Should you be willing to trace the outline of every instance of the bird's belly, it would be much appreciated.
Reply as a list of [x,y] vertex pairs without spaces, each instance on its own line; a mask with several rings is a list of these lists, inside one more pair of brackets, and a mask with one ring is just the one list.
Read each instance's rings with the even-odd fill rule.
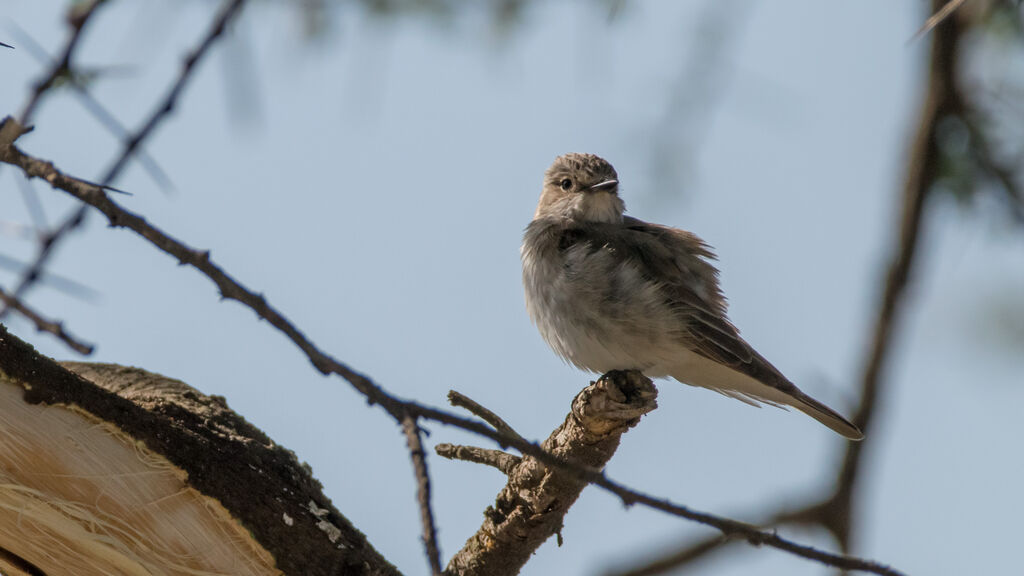
[[579,368],[600,374],[617,369],[631,369],[640,370],[650,377],[668,376],[668,367],[676,364],[690,352],[680,346],[672,331],[674,327],[666,310],[659,310],[643,305],[635,298],[628,303],[622,303],[609,298],[597,285],[576,286],[556,269],[540,270],[528,264],[524,268],[524,283],[528,313],[544,339],[559,356]]

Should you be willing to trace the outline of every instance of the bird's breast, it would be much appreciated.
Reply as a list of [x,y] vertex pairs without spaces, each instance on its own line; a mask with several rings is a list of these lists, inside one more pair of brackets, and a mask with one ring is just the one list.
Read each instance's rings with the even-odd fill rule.
[[528,230],[522,249],[523,277],[526,305],[529,315],[545,340],[560,357],[580,368],[600,373],[615,369],[635,369],[649,371],[668,362],[679,350],[676,335],[678,328],[657,284],[646,279],[636,264],[625,259],[609,245],[594,242],[573,230],[538,232]]

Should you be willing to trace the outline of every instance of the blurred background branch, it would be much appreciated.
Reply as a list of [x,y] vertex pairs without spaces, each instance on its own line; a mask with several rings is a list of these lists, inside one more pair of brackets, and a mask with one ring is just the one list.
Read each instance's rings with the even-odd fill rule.
[[[773,527],[788,525],[824,529],[844,552],[856,549],[854,538],[859,524],[858,488],[869,451],[886,438],[874,431],[881,397],[887,396],[887,370],[896,338],[909,304],[908,289],[912,282],[930,196],[948,192],[964,200],[986,193],[997,197],[1017,223],[1024,224],[1024,200],[1019,185],[1024,165],[1024,156],[1010,162],[1004,160],[1007,152],[991,147],[999,126],[1021,127],[1020,122],[995,122],[984,112],[994,103],[977,101],[967,95],[986,94],[975,85],[974,70],[965,69],[963,61],[978,61],[978,51],[993,34],[1012,35],[999,41],[1024,46],[1024,19],[1016,2],[976,2],[972,9],[956,15],[953,9],[963,3],[933,0],[930,6],[935,15],[925,24],[931,48],[928,63],[928,80],[918,107],[921,111],[907,158],[903,190],[899,196],[892,249],[882,280],[876,317],[861,370],[860,402],[852,421],[865,431],[865,441],[847,443],[845,455],[837,471],[833,490],[825,499],[768,514],[760,526]],[[614,574],[618,576],[643,576],[675,572],[722,549],[730,541],[717,535],[684,544],[658,558]],[[997,85],[1014,81],[1010,75],[994,79]]]

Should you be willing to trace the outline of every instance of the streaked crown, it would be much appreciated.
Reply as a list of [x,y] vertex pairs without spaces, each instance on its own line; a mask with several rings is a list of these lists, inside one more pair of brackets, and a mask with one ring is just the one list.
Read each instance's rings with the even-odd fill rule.
[[557,157],[545,174],[545,185],[552,185],[561,187],[564,180],[569,179],[574,187],[581,189],[609,180],[618,180],[617,173],[610,163],[598,156],[586,153],[569,153]]

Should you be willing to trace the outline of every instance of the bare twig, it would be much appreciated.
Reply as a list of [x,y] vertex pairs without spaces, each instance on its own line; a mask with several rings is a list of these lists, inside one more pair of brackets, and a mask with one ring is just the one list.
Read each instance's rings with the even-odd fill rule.
[[433,576],[441,576],[440,552],[437,542],[437,534],[430,500],[431,496],[430,481],[426,462],[426,458],[421,439],[421,432],[414,416],[406,416],[402,422],[402,428],[406,437],[417,483],[417,496],[423,533],[422,537],[426,554]]
[[508,424],[502,419],[491,411],[468,397],[454,390],[450,390],[448,394],[448,399],[450,404],[455,407],[461,407],[478,416],[488,423],[503,435],[525,441],[526,440]]
[[937,10],[932,16],[928,18],[922,26],[914,35],[911,39],[911,41],[915,40],[926,34],[952,15],[959,7],[966,3],[966,0],[949,0],[946,4]]
[[517,456],[500,450],[488,449],[477,447],[443,443],[435,446],[435,451],[438,455],[448,459],[454,459],[486,465],[495,468],[507,476],[512,469],[520,463],[521,459]]
[[43,234],[47,227],[47,222],[45,212],[39,199],[35,193],[30,182],[24,178],[17,178],[19,189],[30,218],[34,227],[33,236],[39,236]]
[[[93,96],[84,82],[80,79],[79,75],[68,69],[63,73],[67,84],[72,88],[82,104],[93,116],[97,121],[116,137],[124,141],[130,138],[129,130],[100,102]],[[168,190],[171,186],[170,179],[154,158],[141,149],[138,153],[139,161],[161,189]],[[16,33],[36,59],[44,63],[54,62],[39,43],[29,34],[16,25],[12,25],[12,31]]]
[[719,549],[726,544],[734,540],[725,535],[720,534],[706,538],[681,549],[672,552],[666,555],[620,572],[607,572],[608,576],[654,576],[672,572],[681,566],[692,563]]
[[46,319],[0,288],[0,299],[7,307],[16,311],[34,323],[38,331],[45,332],[51,334],[66,344],[70,348],[83,355],[90,355],[94,349],[93,345],[80,341],[68,333],[60,322],[53,321]]
[[[42,278],[45,266],[50,257],[57,242],[83,223],[86,213],[83,207],[79,207],[54,230],[41,235],[39,239],[39,248],[35,259],[22,275],[13,292],[13,296],[17,299],[22,298],[29,288]],[[5,304],[0,310],[0,322],[4,319],[9,309]]]
[[239,12],[246,0],[227,0],[214,19],[206,34],[196,48],[186,55],[177,79],[154,110],[147,121],[140,129],[125,140],[122,154],[109,168],[101,180],[104,184],[110,183],[141,144],[173,109],[182,91],[191,77],[195,67],[224,32],[228,24]]
[[[885,575],[898,575],[898,571],[877,563],[849,556],[833,554],[790,541],[775,534],[761,531],[748,524],[694,510],[629,489],[606,478],[604,474],[572,463],[553,455],[534,444],[508,436],[478,422],[393,396],[371,380],[322,351],[260,294],[253,292],[236,281],[211,259],[208,251],[197,250],[166,234],[150,224],[142,217],[125,209],[111,199],[101,188],[65,174],[51,163],[26,155],[13,144],[0,149],[0,161],[17,166],[29,177],[38,177],[92,206],[104,214],[111,226],[129,228],[162,251],[174,257],[183,265],[191,265],[210,279],[219,289],[223,299],[235,300],[248,307],[287,337],[306,355],[317,370],[324,374],[337,374],[346,380],[372,404],[378,404],[400,423],[409,416],[429,419],[476,433],[516,449],[572,476],[601,487],[619,497],[626,504],[641,504],[687,519],[714,527],[731,536],[735,536],[756,545],[766,545],[833,566]],[[14,122],[9,116],[4,122]]]
[[[937,126],[944,116],[960,112],[963,108],[956,89],[956,74],[960,53],[958,48],[963,26],[955,17],[934,30],[930,59],[929,79],[916,134],[910,151],[897,238],[889,264],[868,354],[863,363],[861,402],[852,420],[862,431],[868,432],[878,407],[877,399],[883,386],[883,373],[892,349],[891,343],[898,326],[919,243],[925,203],[938,176],[940,154],[936,136]],[[838,474],[836,491],[822,523],[836,538],[843,550],[851,549],[851,532],[855,511],[853,504],[857,480],[865,451],[875,444],[869,437],[865,442],[848,443],[843,465]],[[938,6],[942,0],[933,0],[933,5]]]
[[104,4],[106,0],[91,0],[85,3],[75,4],[69,9],[67,20],[70,27],[69,35],[61,52],[61,56],[53,62],[47,73],[33,84],[33,92],[18,118],[22,125],[30,125],[33,114],[44,94],[52,88],[62,76],[66,75],[71,70],[71,61],[85,26],[97,10]]
[[[128,160],[142,143],[174,108],[177,99],[188,82],[196,66],[209,51],[217,39],[221,37],[228,24],[239,12],[245,0],[227,0],[197,47],[185,57],[181,71],[155,110],[139,130],[124,140],[122,152],[100,180],[100,186],[108,186],[118,176]],[[54,231],[42,237],[39,250],[33,263],[22,277],[13,292],[15,298],[21,299],[39,278],[55,247],[71,232],[78,228],[85,220],[87,206],[82,206],[69,216]],[[47,79],[37,84],[32,98],[22,115],[21,125],[25,125],[39,98],[70,65],[70,58],[85,22],[104,0],[94,0],[82,9],[82,16],[70,19],[75,25],[62,57]],[[0,309],[0,321],[4,317],[7,310],[6,306]]]

